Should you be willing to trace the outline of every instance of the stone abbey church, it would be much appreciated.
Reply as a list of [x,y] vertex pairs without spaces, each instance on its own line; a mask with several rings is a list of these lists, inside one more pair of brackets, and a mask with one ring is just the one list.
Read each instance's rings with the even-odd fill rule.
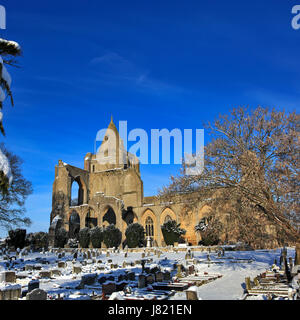
[[[195,226],[211,208],[204,203],[200,202],[192,208],[188,207],[189,200],[187,196],[176,196],[169,202],[163,202],[157,197],[143,197],[143,182],[141,177],[139,163],[136,157],[125,150],[117,129],[112,119],[99,150],[107,154],[109,148],[113,148],[111,153],[116,159],[115,164],[99,162],[96,154],[88,153],[84,159],[84,170],[65,163],[61,159],[55,169],[55,179],[53,186],[52,208],[49,235],[53,246],[56,231],[62,227],[69,232],[69,238],[75,238],[81,228],[97,226],[104,227],[114,223],[121,232],[125,241],[125,232],[128,225],[137,222],[143,226],[147,237],[151,237],[153,246],[165,246],[161,229],[161,225],[168,220],[175,220],[186,230],[185,241],[196,246],[202,237],[194,230]],[[108,136],[113,132],[117,138],[115,146],[110,146]],[[72,200],[72,189],[76,185],[78,190],[78,197]],[[122,165],[118,165],[120,157],[123,157]]]

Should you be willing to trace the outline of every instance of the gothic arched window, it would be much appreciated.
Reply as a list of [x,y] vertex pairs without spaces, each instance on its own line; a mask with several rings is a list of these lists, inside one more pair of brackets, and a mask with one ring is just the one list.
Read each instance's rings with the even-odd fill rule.
[[172,220],[172,219],[168,214],[165,218],[164,223],[165,223]]
[[154,227],[153,220],[150,218],[152,217],[148,217],[146,220],[145,226],[146,232],[146,236],[154,237]]

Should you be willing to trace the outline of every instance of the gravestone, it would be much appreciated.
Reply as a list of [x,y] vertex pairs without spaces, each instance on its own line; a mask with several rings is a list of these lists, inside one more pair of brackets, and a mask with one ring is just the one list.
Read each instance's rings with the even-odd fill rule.
[[163,277],[164,281],[170,281],[171,279],[171,273],[169,271],[165,271],[163,274]]
[[153,284],[155,281],[155,279],[153,275],[151,274],[150,274],[146,276],[146,280],[147,286],[149,284]]
[[146,276],[142,274],[140,274],[138,278],[138,288],[140,288],[140,289],[145,287],[146,285]]
[[33,265],[28,264],[26,265],[25,266],[25,271],[32,271],[34,269]]
[[43,290],[38,288],[39,289],[35,289],[27,294],[26,296],[26,300],[47,300],[47,292]]
[[197,287],[195,286],[191,286],[190,288],[186,290],[186,296],[187,300],[199,300],[198,297],[197,291]]
[[49,271],[40,271],[39,274],[40,278],[51,278],[51,272]]
[[63,261],[59,261],[58,264],[58,268],[66,268],[66,263]]
[[91,252],[89,251],[87,251],[87,259],[91,259]]
[[16,276],[15,272],[11,271],[4,271],[0,273],[0,282],[9,283],[16,283]]
[[155,275],[155,281],[158,282],[163,282],[164,280],[164,274],[163,273],[159,271],[159,273],[158,271]]
[[116,292],[116,284],[113,282],[108,282],[103,284],[102,285],[102,293],[105,295],[110,295],[114,292]]
[[246,277],[248,278],[245,278],[246,289],[249,290],[251,290],[251,282],[250,277]]
[[176,277],[178,278],[182,278],[183,277],[182,272],[182,267],[179,263],[177,266],[177,272]]
[[28,284],[28,293],[29,293],[35,289],[39,289],[39,282],[40,284],[39,280],[31,280]]
[[62,274],[60,270],[56,269],[52,269],[51,272],[51,277],[56,276],[61,276]]
[[188,273],[189,271],[189,275],[191,275],[195,273],[195,270],[194,265],[190,265],[192,266],[189,266]]
[[21,296],[21,285],[15,284],[8,284],[4,287],[0,287],[0,301],[5,300],[18,300]]
[[79,265],[73,265],[73,272],[74,274],[78,274],[82,272],[82,267]]

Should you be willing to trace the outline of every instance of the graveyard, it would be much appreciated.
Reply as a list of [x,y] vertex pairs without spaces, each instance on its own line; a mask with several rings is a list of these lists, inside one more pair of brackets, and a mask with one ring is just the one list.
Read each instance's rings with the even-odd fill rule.
[[297,266],[294,266],[295,248],[282,248],[271,250],[236,251],[229,247],[197,247],[176,247],[127,249],[54,249],[33,251],[28,248],[12,251],[3,247],[0,252],[0,300],[254,300],[281,300],[296,299],[285,277],[287,269],[292,275],[297,273]]

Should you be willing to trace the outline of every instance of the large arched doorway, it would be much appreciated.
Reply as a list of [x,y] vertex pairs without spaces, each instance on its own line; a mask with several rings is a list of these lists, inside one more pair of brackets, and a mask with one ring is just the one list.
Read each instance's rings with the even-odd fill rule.
[[126,223],[128,227],[131,224],[138,222],[138,220],[137,216],[133,210],[133,208],[132,207],[128,207],[126,211],[125,208],[122,212],[122,218]]
[[93,228],[97,226],[98,224],[98,219],[96,217],[95,213],[93,209],[90,209],[87,214],[85,220],[85,226],[89,228]]
[[80,227],[80,217],[76,211],[73,211],[70,216],[69,221],[69,238],[72,239],[78,239],[79,235]]
[[105,214],[104,213],[103,220],[103,227],[107,227],[105,226],[110,225],[112,224],[116,225],[116,215],[114,211],[111,207],[108,207]]

